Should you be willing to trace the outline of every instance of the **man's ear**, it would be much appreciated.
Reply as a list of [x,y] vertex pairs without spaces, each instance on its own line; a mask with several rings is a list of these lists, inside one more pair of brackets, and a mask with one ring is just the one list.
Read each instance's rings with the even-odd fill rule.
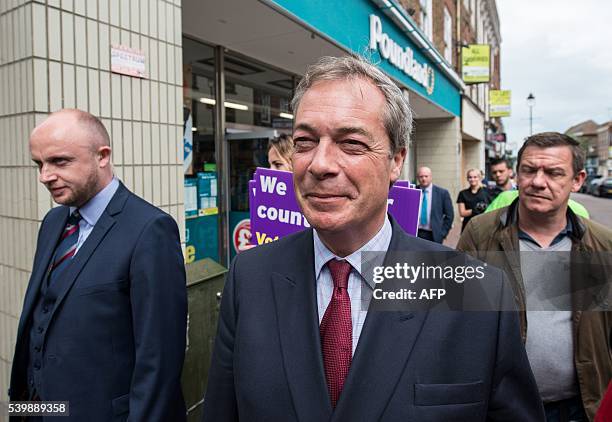
[[104,168],[110,165],[111,157],[111,151],[112,151],[110,146],[103,146],[99,147],[96,153],[97,156],[99,161],[99,167]]
[[407,148],[403,147],[393,154],[392,159],[390,176],[390,180],[391,184],[395,183],[399,179],[401,172],[407,153],[406,149]]
[[579,171],[574,177],[572,181],[572,192],[578,192],[578,191],[584,182],[586,178],[586,172],[583,168],[583,170]]

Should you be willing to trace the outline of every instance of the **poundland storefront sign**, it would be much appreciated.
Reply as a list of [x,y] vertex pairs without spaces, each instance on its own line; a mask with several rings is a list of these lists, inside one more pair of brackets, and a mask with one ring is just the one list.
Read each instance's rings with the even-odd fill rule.
[[424,63],[420,63],[415,59],[413,50],[407,46],[403,47],[397,42],[390,37],[387,33],[383,32],[383,25],[381,19],[376,15],[370,14],[370,49],[378,51],[381,57],[389,62],[395,67],[403,72],[425,88],[430,96],[433,93],[435,78],[433,69]]
[[407,24],[399,24],[386,13],[393,14],[390,10],[396,10],[395,16],[403,12],[397,0],[316,0],[258,0],[269,5],[305,27],[343,49],[352,53],[365,56],[377,63],[378,67],[400,84],[440,108],[456,116],[461,115],[460,79],[449,76],[445,68],[428,52],[433,46],[427,47],[428,41],[417,32],[413,38],[408,34],[416,30],[408,15],[402,18]]

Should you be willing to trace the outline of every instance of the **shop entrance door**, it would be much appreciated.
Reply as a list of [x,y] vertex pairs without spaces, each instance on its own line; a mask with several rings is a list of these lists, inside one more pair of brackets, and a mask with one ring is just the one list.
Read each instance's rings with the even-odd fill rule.
[[227,218],[228,224],[229,254],[231,259],[250,242],[248,236],[250,232],[248,183],[251,179],[257,167],[268,167],[267,153],[268,141],[280,133],[276,130],[266,130],[265,131],[226,133],[226,139],[229,143],[229,154],[228,161],[229,165],[227,179],[229,183],[228,214]]

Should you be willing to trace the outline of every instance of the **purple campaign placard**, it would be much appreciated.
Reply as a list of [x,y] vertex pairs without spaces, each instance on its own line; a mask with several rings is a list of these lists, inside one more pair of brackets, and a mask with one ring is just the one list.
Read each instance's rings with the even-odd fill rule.
[[[304,229],[310,226],[302,213],[295,196],[292,173],[288,172],[261,168],[257,168],[253,180],[249,182],[249,194],[252,238],[251,243],[255,245],[270,242]],[[389,192],[388,210],[406,233],[416,236],[418,223],[421,190],[413,189],[408,181],[397,181]]]
[[416,185],[415,185],[409,182],[411,181],[405,180],[397,180],[393,186],[399,187],[403,187],[407,188],[416,189]]
[[267,243],[301,230],[310,226],[303,215],[295,197],[292,172],[288,172],[268,169],[258,168],[254,175],[255,192],[254,201],[250,204],[251,212],[251,225],[252,241],[256,244]]
[[400,187],[396,184],[389,190],[388,209],[389,213],[393,216],[405,232],[411,235],[417,236],[421,192],[420,190],[406,187]]

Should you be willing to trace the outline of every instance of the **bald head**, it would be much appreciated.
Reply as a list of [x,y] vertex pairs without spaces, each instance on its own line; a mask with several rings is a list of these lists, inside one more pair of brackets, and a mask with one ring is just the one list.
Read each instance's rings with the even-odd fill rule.
[[38,130],[54,124],[59,121],[63,122],[72,130],[77,129],[84,132],[86,136],[81,138],[82,141],[90,144],[93,150],[103,146],[110,146],[110,138],[108,133],[102,122],[95,116],[87,112],[77,109],[63,109],[50,114],[47,119],[33,130],[32,135]]
[[421,167],[417,170],[417,179],[420,187],[425,188],[426,188],[431,184],[432,180],[432,172],[430,168],[425,166]]
[[48,188],[56,202],[64,205],[80,207],[111,182],[113,176],[110,159],[111,154],[110,141],[108,133],[99,119],[84,111],[73,109],[65,109],[51,114],[47,119],[33,130],[29,142],[32,159],[38,166],[40,173],[39,180]]

